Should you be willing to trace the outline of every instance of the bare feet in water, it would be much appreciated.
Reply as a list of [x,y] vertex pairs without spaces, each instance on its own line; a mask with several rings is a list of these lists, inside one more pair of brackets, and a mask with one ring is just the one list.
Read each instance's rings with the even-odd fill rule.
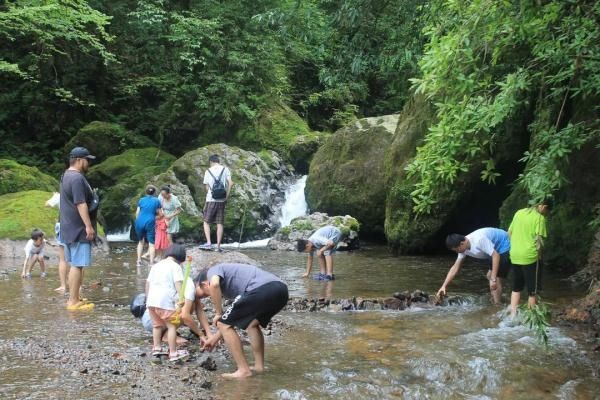
[[242,371],[238,370],[233,373],[225,373],[221,375],[223,378],[230,379],[237,379],[246,378],[252,376],[252,371],[248,370],[246,371]]
[[59,287],[53,290],[61,293],[65,293],[66,288],[62,286]]

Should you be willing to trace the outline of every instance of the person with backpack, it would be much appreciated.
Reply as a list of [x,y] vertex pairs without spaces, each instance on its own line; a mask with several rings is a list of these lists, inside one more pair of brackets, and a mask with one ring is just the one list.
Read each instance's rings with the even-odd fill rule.
[[203,226],[206,239],[206,243],[200,246],[201,249],[210,250],[213,248],[211,240],[210,228],[210,224],[217,224],[216,246],[215,251],[222,251],[220,247],[224,231],[225,206],[231,190],[233,183],[230,172],[228,168],[220,164],[220,159],[218,155],[214,154],[209,157],[210,167],[205,171],[203,183],[206,187],[207,192],[205,205],[203,211]]

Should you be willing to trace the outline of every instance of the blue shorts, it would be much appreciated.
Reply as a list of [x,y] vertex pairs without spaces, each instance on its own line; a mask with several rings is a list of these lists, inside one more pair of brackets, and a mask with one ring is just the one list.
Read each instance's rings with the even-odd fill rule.
[[155,218],[147,221],[136,221],[135,226],[136,234],[140,242],[144,239],[150,244],[154,244],[155,240]]
[[65,260],[69,263],[74,267],[87,267],[91,266],[91,242],[75,242],[73,243],[64,245],[65,253]]

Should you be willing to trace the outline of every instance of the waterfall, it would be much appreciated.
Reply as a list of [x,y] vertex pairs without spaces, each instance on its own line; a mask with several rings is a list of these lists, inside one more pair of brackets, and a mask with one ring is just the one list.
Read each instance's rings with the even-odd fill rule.
[[107,233],[106,237],[108,242],[130,242],[130,232],[131,226],[129,225],[128,227],[123,229],[123,230],[110,233]]
[[306,183],[307,175],[305,175],[285,190],[285,202],[281,210],[281,216],[279,220],[281,227],[288,226],[294,218],[305,215],[307,214],[308,206],[305,199],[304,190]]
[[[308,208],[304,194],[304,190],[306,183],[307,175],[304,175],[285,190],[285,200],[281,210],[281,214],[279,221],[281,227],[289,225],[294,218],[305,215],[307,214]],[[239,244],[238,242],[226,244],[222,244],[222,247],[227,248],[265,248],[271,238],[256,240]]]

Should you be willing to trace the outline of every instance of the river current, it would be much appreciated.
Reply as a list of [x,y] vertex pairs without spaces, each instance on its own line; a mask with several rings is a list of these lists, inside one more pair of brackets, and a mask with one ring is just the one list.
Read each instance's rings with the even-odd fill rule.
[[[483,266],[472,264],[464,267],[449,289],[452,293],[464,295],[468,300],[465,304],[431,309],[412,308],[406,311],[380,311],[303,313],[283,312],[278,316],[286,330],[266,338],[266,373],[241,382],[231,382],[216,377],[211,392],[218,399],[493,399],[597,399],[600,388],[598,373],[598,355],[588,352],[582,335],[577,329],[553,326],[549,329],[550,347],[546,349],[538,343],[531,332],[523,326],[509,327],[504,320],[504,308],[489,305]],[[81,332],[94,337],[98,345],[120,349],[149,347],[149,337],[126,308],[132,296],[143,289],[146,270],[136,271],[133,246],[113,243],[111,255],[96,261],[85,277],[87,283],[101,281],[103,286],[96,288],[86,287],[85,296],[98,305],[91,314],[70,314],[64,308],[64,298],[53,291],[58,281],[56,266],[51,265],[48,279],[40,279],[37,269],[32,280],[21,280],[16,272],[0,283],[0,341],[8,341],[42,331],[48,337],[75,340]],[[300,278],[305,267],[305,256],[297,253],[252,249],[242,251],[285,280],[293,297],[386,297],[397,291],[421,289],[432,294],[437,290],[454,258],[449,257],[392,257],[384,246],[367,246],[359,251],[337,254],[335,258],[336,281],[324,282]],[[56,386],[76,385],[77,381],[37,367],[35,361],[18,357],[9,352],[2,355],[0,371],[0,398],[54,398]],[[582,294],[581,289],[572,288],[562,277],[546,273],[544,297],[555,310]],[[121,386],[103,388],[102,398],[120,398]],[[19,268],[21,260],[0,259],[0,269]],[[217,373],[233,369],[230,360],[220,359]]]

